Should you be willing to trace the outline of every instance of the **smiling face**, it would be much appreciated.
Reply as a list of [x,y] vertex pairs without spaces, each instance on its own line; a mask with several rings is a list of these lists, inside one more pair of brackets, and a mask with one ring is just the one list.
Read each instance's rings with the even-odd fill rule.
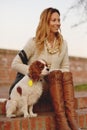
[[61,26],[60,21],[60,16],[57,12],[53,12],[55,13],[52,13],[49,23],[50,33],[54,33],[58,32],[58,29],[60,29],[60,24]]

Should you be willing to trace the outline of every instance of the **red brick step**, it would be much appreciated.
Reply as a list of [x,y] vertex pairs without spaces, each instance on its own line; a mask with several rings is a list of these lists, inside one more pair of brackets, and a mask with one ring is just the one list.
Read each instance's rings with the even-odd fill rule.
[[84,129],[87,130],[87,108],[83,109],[79,109],[75,112],[77,112],[78,122],[80,128],[82,128],[82,130]]
[[7,118],[4,116],[0,116],[0,130],[56,130],[55,127],[55,122],[54,113],[42,113],[37,116],[39,117],[31,118],[22,118],[24,117],[17,118],[19,117],[15,118]]
[[[24,117],[16,118],[10,118],[12,119],[6,118],[5,113],[6,113],[5,109],[6,101],[2,102],[0,102],[0,130],[55,130],[55,117],[53,111],[52,102],[51,104],[50,100],[46,100],[46,99],[44,100],[40,99],[42,100],[38,102],[34,107],[34,111],[40,113],[38,116],[39,117],[33,118],[22,118]],[[87,96],[77,96],[75,99],[75,106],[77,113],[78,123],[80,127],[81,128],[85,130],[87,130]]]
[[[37,117],[33,118],[15,117],[17,118],[8,118],[4,115],[1,115],[0,118],[0,130],[56,130],[55,127],[55,116],[53,112],[48,113],[48,112],[46,113],[39,113],[39,115]],[[80,109],[77,111],[78,117],[78,123],[80,128],[87,130],[87,109]]]
[[76,98],[75,99],[75,107],[76,109],[80,109],[87,108],[87,97],[78,97]]

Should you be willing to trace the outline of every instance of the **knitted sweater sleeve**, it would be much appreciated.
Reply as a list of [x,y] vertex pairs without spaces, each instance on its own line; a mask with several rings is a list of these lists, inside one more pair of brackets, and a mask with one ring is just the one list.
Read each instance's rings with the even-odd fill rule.
[[[23,64],[18,54],[17,54],[15,58],[13,60],[11,66],[12,69],[16,70],[16,71],[21,73],[25,75],[28,73],[29,65]],[[34,51],[35,47],[34,45],[34,41],[31,39],[29,39],[29,40],[26,45],[25,45],[23,49],[25,52],[27,56],[28,60],[29,60],[29,59],[32,55]]]
[[69,71],[70,71],[70,66],[69,62],[68,49],[67,43],[68,42],[64,41],[65,46],[64,44],[65,47],[64,48],[65,52],[64,50],[64,56],[61,63],[60,69],[62,72]]

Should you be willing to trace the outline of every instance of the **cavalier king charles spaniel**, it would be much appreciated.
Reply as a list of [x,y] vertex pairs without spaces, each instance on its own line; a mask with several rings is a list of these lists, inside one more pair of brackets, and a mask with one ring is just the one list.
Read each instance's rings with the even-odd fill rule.
[[49,69],[47,63],[43,60],[38,60],[34,62],[30,65],[29,70],[29,74],[25,75],[14,87],[11,92],[9,99],[7,100],[6,107],[6,116],[9,117],[14,117],[23,115],[25,117],[36,117],[37,115],[37,113],[33,113],[33,106],[38,100],[42,94],[43,90],[42,85],[43,76],[47,75],[49,73]]

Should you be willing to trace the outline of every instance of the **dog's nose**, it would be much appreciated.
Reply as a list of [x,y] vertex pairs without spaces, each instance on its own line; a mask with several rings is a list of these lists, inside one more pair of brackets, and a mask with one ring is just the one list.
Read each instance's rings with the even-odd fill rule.
[[45,69],[48,71],[49,71],[49,68]]

